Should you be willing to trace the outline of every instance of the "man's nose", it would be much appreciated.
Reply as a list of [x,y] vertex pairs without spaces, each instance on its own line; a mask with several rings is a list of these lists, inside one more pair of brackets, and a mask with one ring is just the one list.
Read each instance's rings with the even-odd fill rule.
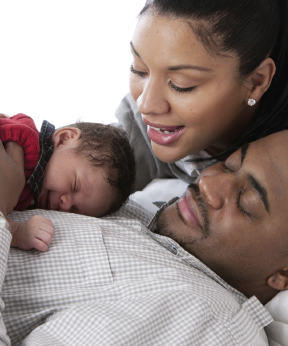
[[60,209],[67,212],[71,209],[72,205],[72,197],[68,194],[64,194],[60,196],[59,201],[59,205]]
[[231,173],[219,173],[221,174],[209,175],[205,175],[200,178],[198,184],[199,184],[199,188],[202,194],[206,199],[207,202],[213,209],[218,210],[222,209],[226,203],[228,203],[231,198],[235,198],[236,194],[235,186],[236,187],[235,179]]
[[163,87],[159,85],[156,79],[148,78],[144,83],[142,92],[137,99],[137,105],[141,113],[145,115],[157,115],[166,114],[169,112],[170,108],[169,102],[167,100],[163,91]]

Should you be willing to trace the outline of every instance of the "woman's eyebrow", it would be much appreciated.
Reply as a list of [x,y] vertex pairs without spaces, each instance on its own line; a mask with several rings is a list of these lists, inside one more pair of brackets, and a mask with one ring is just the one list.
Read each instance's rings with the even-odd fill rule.
[[139,54],[136,50],[131,40],[130,45],[132,50],[136,56],[137,56],[142,60],[141,56]]
[[166,68],[169,70],[174,71],[179,70],[190,69],[202,71],[207,72],[211,72],[211,69],[199,66],[191,65],[176,65],[178,66],[173,66]]

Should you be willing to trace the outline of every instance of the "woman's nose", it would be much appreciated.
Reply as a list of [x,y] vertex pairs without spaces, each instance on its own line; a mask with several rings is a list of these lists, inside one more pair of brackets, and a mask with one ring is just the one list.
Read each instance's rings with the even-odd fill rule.
[[67,194],[64,194],[60,196],[59,201],[60,206],[59,204],[59,206],[61,210],[67,212],[71,209],[72,205],[72,201],[71,197]]
[[159,115],[168,113],[170,108],[169,102],[166,98],[162,88],[156,81],[151,79],[147,79],[147,81],[143,84],[143,88],[142,92],[137,99],[137,105],[141,113],[145,115]]
[[221,174],[210,175],[206,175],[202,176],[199,180],[199,189],[206,199],[207,203],[215,210],[219,210],[223,208],[227,202],[231,201],[231,198],[235,197],[236,193],[235,188],[235,179],[232,174],[228,173],[219,173]]

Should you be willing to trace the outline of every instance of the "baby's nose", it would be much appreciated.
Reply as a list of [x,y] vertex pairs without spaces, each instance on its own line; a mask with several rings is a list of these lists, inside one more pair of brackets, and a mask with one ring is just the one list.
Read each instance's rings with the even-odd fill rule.
[[64,211],[67,212],[71,209],[72,204],[71,202],[71,198],[66,194],[64,194],[60,196],[59,201],[59,205],[60,203],[59,207],[61,208],[58,208]]

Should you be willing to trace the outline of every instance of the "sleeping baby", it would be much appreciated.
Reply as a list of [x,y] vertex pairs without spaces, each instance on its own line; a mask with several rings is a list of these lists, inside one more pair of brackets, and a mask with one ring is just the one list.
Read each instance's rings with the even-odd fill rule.
[[[135,179],[135,160],[133,151],[125,132],[112,126],[93,123],[78,123],[63,127],[55,131],[55,127],[47,121],[43,122],[40,134],[37,130],[33,120],[24,114],[18,114],[10,118],[0,115],[0,138],[2,142],[15,141],[24,149],[24,167],[26,183],[15,209],[20,210],[36,208],[81,214],[95,217],[99,217],[115,211],[121,207],[133,190]],[[53,237],[54,229],[52,222],[47,218],[40,216],[34,216],[26,222],[20,224],[9,220],[13,235],[11,246],[26,250],[35,248],[41,251],[46,251]]]

